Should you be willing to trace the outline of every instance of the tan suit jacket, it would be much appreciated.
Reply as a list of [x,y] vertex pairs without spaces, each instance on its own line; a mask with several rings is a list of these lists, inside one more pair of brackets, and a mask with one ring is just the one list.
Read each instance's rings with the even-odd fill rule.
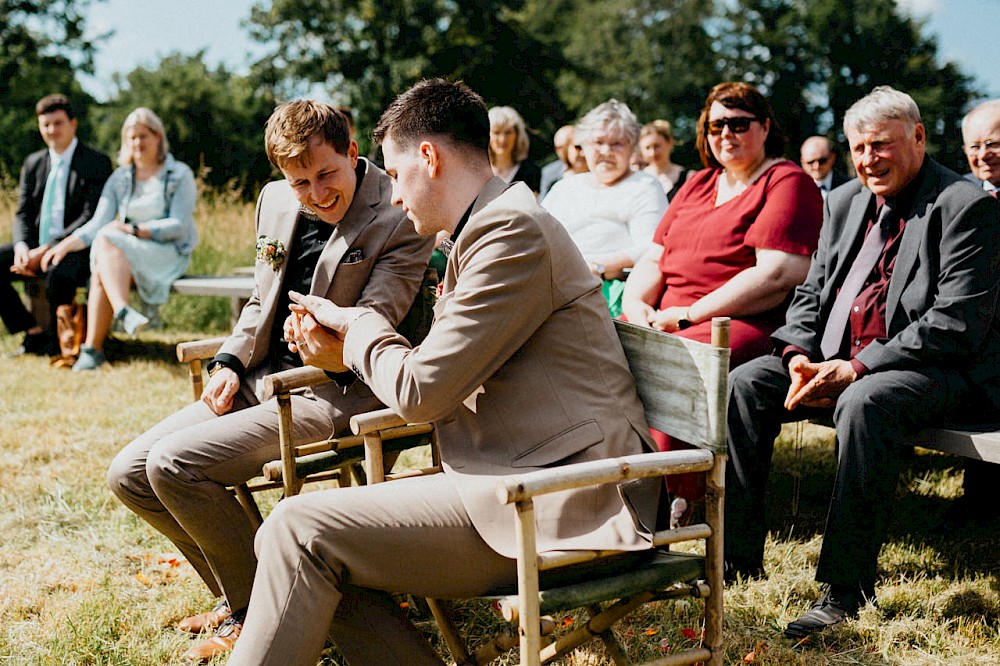
[[[313,275],[310,293],[324,297],[341,306],[362,306],[380,312],[392,326],[398,325],[414,301],[433,247],[433,239],[419,235],[401,210],[391,205],[391,181],[381,169],[360,157],[365,167],[365,174],[344,219],[338,224],[322,252]],[[276,317],[287,318],[288,312],[276,312],[284,281],[288,259],[275,270],[267,263],[257,261],[255,268],[255,290],[242,312],[232,334],[219,351],[236,356],[244,365],[247,371],[244,381],[253,383],[276,369],[268,362],[273,326]],[[299,204],[288,182],[283,180],[270,183],[261,190],[256,211],[257,236],[263,235],[280,240],[287,252],[291,251],[299,219]],[[316,397],[330,401],[336,400],[343,411],[348,414],[373,408],[371,390],[357,381],[346,391],[332,383],[312,389]]]
[[[451,476],[478,533],[498,554],[515,556],[513,507],[501,507],[496,498],[497,477],[550,466],[637,453],[650,446],[647,423],[597,280],[562,225],[538,205],[531,191],[520,182],[511,186],[495,177],[482,190],[449,258],[434,322],[424,343],[412,349],[383,316],[363,315],[352,324],[345,340],[345,359],[383,402],[407,420],[435,422],[445,473]],[[632,486],[560,492],[535,501],[539,549],[641,549],[649,546],[645,533],[655,520],[656,491]],[[642,526],[629,510],[637,510]]]

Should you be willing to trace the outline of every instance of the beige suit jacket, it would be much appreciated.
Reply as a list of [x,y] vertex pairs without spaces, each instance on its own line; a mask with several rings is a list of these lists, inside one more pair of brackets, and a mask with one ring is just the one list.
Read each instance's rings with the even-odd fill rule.
[[[498,477],[555,465],[638,453],[650,447],[647,423],[597,280],[562,225],[538,205],[531,191],[520,182],[511,186],[495,177],[482,190],[449,258],[434,322],[424,343],[413,349],[381,315],[363,315],[352,324],[345,340],[345,359],[386,405],[408,420],[435,422],[445,472],[453,478],[476,529],[492,549],[510,558],[515,555],[513,508],[500,506],[495,495]],[[655,520],[656,491],[632,486],[560,492],[535,501],[539,549],[641,549],[649,546],[647,532]]]
[[[320,256],[312,280],[310,293],[324,297],[341,306],[364,306],[379,312],[393,327],[402,320],[413,302],[433,248],[433,239],[418,235],[402,210],[391,206],[391,182],[384,172],[361,157],[366,172],[344,219],[337,225]],[[274,270],[268,263],[257,262],[255,268],[255,288],[232,333],[219,351],[240,358],[247,370],[244,381],[254,383],[275,369],[269,361],[269,350],[275,317],[286,318],[289,312],[276,312],[285,277],[287,260]],[[261,191],[256,210],[256,234],[278,239],[290,253],[299,221],[299,204],[288,182],[283,180],[267,184]],[[347,391],[332,383],[312,389],[316,397],[338,403],[344,413],[351,414],[377,407],[369,388],[356,381]]]

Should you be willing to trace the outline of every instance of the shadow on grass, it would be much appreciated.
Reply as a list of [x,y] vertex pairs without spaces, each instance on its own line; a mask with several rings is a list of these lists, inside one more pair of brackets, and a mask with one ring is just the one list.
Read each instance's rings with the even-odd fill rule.
[[[1000,567],[996,553],[1000,518],[987,523],[952,524],[948,513],[955,500],[935,492],[941,481],[959,473],[963,468],[963,458],[907,448],[903,460],[886,543],[903,553],[881,558],[880,577],[903,577],[937,576],[952,579],[975,573],[994,577],[992,581],[995,590],[1000,591]],[[812,441],[796,447],[795,435],[781,439],[775,448],[767,502],[767,521],[769,530],[779,539],[807,540],[823,534],[836,468],[833,434],[830,430],[828,440]],[[975,615],[976,604],[970,601],[956,606],[966,607]],[[930,488],[929,492],[921,492],[920,488]]]
[[105,353],[110,361],[121,363],[140,360],[177,366],[178,362],[176,352],[177,341],[141,339],[135,340],[127,340],[114,337],[109,337],[105,345]]

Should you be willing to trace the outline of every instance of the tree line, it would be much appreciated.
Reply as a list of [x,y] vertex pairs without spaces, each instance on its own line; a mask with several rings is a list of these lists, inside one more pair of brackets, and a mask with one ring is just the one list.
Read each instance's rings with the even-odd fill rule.
[[876,85],[888,84],[910,93],[923,111],[930,153],[950,167],[964,171],[959,124],[964,110],[981,94],[974,81],[953,64],[941,62],[935,38],[925,35],[922,24],[900,11],[895,0],[325,0],[259,0],[252,6],[245,29],[266,51],[245,76],[205,65],[204,53],[167,55],[155,68],[138,67],[114,79],[115,93],[101,104],[81,89],[77,75],[90,72],[102,38],[85,38],[85,11],[91,0],[0,0],[0,133],[0,171],[15,176],[26,154],[41,147],[32,106],[43,94],[62,90],[80,107],[80,135],[109,154],[117,153],[121,121],[135,106],[150,106],[165,120],[173,154],[196,169],[210,186],[238,186],[249,198],[273,173],[263,153],[261,129],[276,102],[322,91],[332,102],[353,108],[362,152],[374,152],[367,135],[384,106],[409,85],[430,75],[462,78],[491,104],[510,104],[524,116],[533,135],[532,158],[548,159],[553,131],[611,96],[627,102],[641,120],[670,119],[681,142],[674,161],[694,166],[698,163],[693,142],[698,113],[709,88],[722,80],[743,80],[758,86],[770,99],[794,157],[802,139],[821,133],[843,144],[840,123],[847,108]]

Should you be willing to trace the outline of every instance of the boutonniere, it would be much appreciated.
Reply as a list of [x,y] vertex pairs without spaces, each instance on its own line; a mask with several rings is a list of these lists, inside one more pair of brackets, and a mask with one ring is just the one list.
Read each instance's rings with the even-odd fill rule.
[[286,252],[284,246],[280,240],[274,238],[270,238],[265,235],[260,235],[257,240],[256,245],[256,261],[268,264],[276,273],[286,256]]

